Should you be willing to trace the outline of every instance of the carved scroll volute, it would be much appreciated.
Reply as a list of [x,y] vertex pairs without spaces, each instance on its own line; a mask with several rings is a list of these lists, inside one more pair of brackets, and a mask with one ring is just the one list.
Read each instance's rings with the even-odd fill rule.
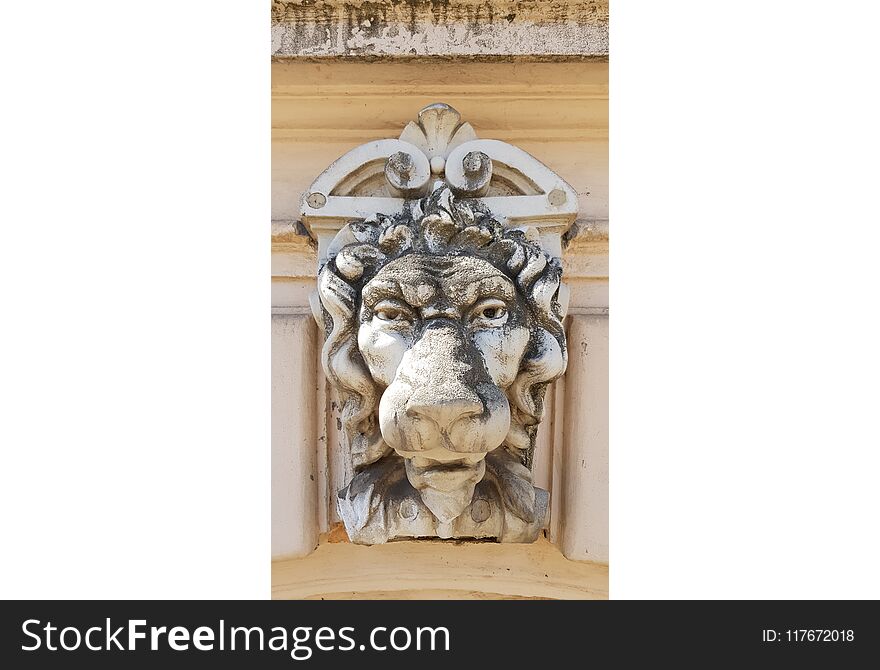
[[411,152],[399,151],[389,156],[385,163],[384,174],[394,194],[408,198],[424,195],[431,173],[430,165],[426,156],[418,151]]
[[341,393],[344,442],[355,474],[337,496],[337,509],[353,542],[378,543],[397,537],[492,537],[511,542],[532,542],[545,524],[549,494],[533,485],[529,466],[547,384],[565,372],[567,356],[563,319],[567,300],[561,277],[559,236],[576,216],[577,195],[561,178],[523,151],[496,140],[481,140],[450,106],[439,104],[426,107],[396,140],[380,140],[349,152],[324,172],[302,198],[303,220],[319,242],[319,277],[313,310],[327,334],[321,357],[327,378]]
[[446,178],[451,188],[456,194],[466,197],[477,197],[487,195],[492,176],[492,161],[486,153],[478,150],[469,150],[466,143],[452,151],[446,163]]

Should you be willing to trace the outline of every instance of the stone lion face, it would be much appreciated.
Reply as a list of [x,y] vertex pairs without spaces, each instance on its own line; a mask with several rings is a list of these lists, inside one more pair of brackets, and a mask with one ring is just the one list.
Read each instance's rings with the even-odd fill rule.
[[[544,389],[566,369],[565,339],[558,293],[562,267],[536,244],[536,231],[506,229],[476,204],[456,202],[447,189],[439,189],[402,215],[352,223],[341,230],[319,275],[318,291],[327,336],[321,355],[326,378],[342,392],[342,417],[355,477],[341,492],[349,532],[360,533],[380,502],[390,515],[412,490],[443,527],[435,532],[445,538],[473,499],[475,487],[482,487],[480,495],[503,495],[497,503],[510,512],[496,532],[509,533],[511,513],[533,532],[540,525],[528,465],[543,407]],[[431,528],[411,526],[394,533],[408,535],[435,534]],[[454,531],[465,535],[484,531],[464,527]]]
[[506,392],[516,378],[530,338],[527,312],[511,280],[485,260],[470,257],[411,254],[389,263],[363,287],[357,344],[374,380],[384,387],[379,404],[379,423],[383,440],[407,461],[407,476],[416,489],[447,493],[463,489],[465,494],[483,475],[485,455],[503,444],[510,428],[511,412]]

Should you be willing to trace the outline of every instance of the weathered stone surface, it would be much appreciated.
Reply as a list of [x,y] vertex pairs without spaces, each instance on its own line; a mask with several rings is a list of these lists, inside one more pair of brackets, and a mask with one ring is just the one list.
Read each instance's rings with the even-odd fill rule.
[[446,57],[545,57],[608,58],[608,0],[429,0],[389,0],[382,2],[347,2],[339,0],[308,0],[294,1],[274,0],[272,10],[272,55],[277,58],[304,57],[344,57],[371,58],[435,56]]
[[[357,148],[331,165],[302,197],[304,220],[318,234],[320,266],[315,314],[328,333],[321,356],[327,378],[344,397],[343,422],[355,476],[338,494],[337,507],[352,541],[371,544],[399,537],[488,537],[510,542],[532,542],[546,522],[548,495],[532,485],[530,467],[546,386],[565,371],[567,356],[563,319],[567,303],[565,286],[561,285],[560,236],[578,213],[571,187],[530,156],[505,143],[477,139],[473,130],[447,105],[434,104],[421,111],[418,122],[406,127],[399,140],[382,140]],[[429,165],[432,178],[409,179]],[[326,195],[320,204],[314,194]]]

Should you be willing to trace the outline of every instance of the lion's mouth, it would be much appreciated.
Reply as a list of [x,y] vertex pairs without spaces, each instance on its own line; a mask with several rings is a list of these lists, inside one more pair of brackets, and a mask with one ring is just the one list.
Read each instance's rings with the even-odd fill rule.
[[404,458],[412,461],[414,466],[421,468],[449,467],[449,470],[459,466],[472,468],[485,458],[487,452],[458,452],[442,447],[425,451],[412,451],[398,450],[398,454]]
[[423,451],[411,457],[401,454],[405,459],[408,478],[417,488],[428,487],[435,490],[450,492],[481,480],[485,472],[485,453],[471,454],[463,454],[451,452],[444,454],[431,454],[427,457]]

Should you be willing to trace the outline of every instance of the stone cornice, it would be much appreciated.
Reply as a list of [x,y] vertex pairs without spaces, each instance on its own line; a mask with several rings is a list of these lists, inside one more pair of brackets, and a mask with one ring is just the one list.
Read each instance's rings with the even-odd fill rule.
[[361,59],[412,58],[432,57],[486,59],[608,59],[608,0],[482,0],[405,0],[382,2],[346,2],[339,0],[274,1],[272,8],[272,56],[277,59],[356,58]]

